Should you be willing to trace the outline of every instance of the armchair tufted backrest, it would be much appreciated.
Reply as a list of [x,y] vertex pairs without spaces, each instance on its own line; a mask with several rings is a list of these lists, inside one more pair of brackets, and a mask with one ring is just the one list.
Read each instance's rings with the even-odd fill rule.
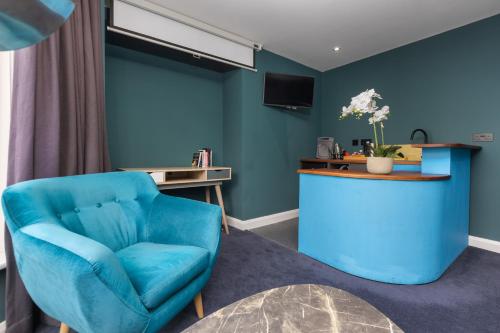
[[59,224],[71,231],[99,242],[116,251],[136,243],[140,240],[154,199],[159,193],[156,186],[150,176],[141,172],[111,172],[104,173],[44,179],[22,182],[8,187],[4,192],[2,199],[7,222],[10,232],[14,234],[17,229],[39,222],[46,222]]

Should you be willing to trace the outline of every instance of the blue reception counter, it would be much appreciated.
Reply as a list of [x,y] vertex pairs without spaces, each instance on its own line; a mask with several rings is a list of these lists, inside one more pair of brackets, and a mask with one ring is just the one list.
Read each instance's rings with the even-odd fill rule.
[[299,251],[331,266],[351,274],[376,281],[401,284],[421,284],[437,280],[468,245],[470,174],[471,150],[479,147],[456,144],[422,145],[422,156],[421,171],[395,171],[389,175],[373,175],[363,171],[317,169],[313,170],[300,170]]

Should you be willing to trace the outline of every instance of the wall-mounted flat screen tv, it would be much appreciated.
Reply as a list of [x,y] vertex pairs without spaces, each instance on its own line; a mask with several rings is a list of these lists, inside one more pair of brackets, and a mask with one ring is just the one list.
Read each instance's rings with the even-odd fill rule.
[[264,91],[264,105],[284,107],[292,109],[303,108],[309,108],[313,106],[314,88],[314,78],[312,77],[273,73],[268,72],[265,74]]

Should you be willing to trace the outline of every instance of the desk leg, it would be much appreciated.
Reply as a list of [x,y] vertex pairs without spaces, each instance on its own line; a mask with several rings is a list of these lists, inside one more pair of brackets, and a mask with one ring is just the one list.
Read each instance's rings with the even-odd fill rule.
[[206,202],[209,203],[211,203],[211,199],[210,188],[209,186],[206,186],[205,189]]
[[229,234],[228,226],[227,223],[225,210],[220,185],[215,185],[215,188],[218,201],[220,208],[221,206],[222,212],[222,220],[226,234]]

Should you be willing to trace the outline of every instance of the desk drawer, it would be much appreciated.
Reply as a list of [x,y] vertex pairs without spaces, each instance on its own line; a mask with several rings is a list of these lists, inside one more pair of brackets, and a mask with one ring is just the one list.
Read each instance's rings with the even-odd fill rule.
[[224,169],[220,170],[208,170],[207,173],[207,179],[210,180],[225,179],[230,178],[230,169]]

